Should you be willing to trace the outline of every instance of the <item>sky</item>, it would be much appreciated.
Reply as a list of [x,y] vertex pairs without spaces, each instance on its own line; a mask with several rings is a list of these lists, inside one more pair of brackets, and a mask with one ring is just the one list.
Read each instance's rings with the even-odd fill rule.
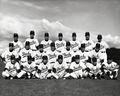
[[118,0],[0,0],[0,53],[7,47],[9,42],[11,42],[13,37],[13,33],[18,33],[22,42],[24,42],[25,39],[29,37],[29,34],[30,30],[35,30],[36,34],[36,38],[40,41],[44,38],[43,37],[44,32],[49,32],[51,38],[49,38],[53,40],[57,39],[57,34],[61,31],[64,35],[64,39],[66,40],[70,40],[72,32],[76,32],[78,40],[82,41],[84,38],[84,33],[87,31],[91,33],[91,40],[92,38],[95,42],[96,41],[96,37],[99,33],[103,35],[103,40],[104,40],[108,43],[110,47],[113,47],[120,48],[120,31],[119,33],[120,27],[120,18],[119,20],[120,14],[120,1]]

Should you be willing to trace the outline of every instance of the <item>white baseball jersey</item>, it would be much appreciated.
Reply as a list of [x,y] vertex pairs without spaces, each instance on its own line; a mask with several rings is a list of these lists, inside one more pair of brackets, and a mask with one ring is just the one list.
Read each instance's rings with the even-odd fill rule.
[[14,50],[17,52],[21,52],[20,51],[23,47],[23,45],[20,41],[14,42],[15,41],[12,42],[14,46]]
[[17,58],[18,58],[18,53],[17,52],[13,50],[11,53],[8,48],[7,50],[6,48],[6,51],[2,53],[1,57],[2,55],[2,58],[6,58],[5,59],[6,64],[8,62],[10,62],[10,58],[12,54],[13,55]]
[[60,53],[55,50],[55,51],[48,50],[46,53],[47,54],[49,63],[55,63],[57,58]]
[[[80,62],[79,64],[77,64],[74,62],[72,62],[70,66],[70,69],[74,69],[73,70],[78,68],[81,67],[81,69],[83,68],[80,66]],[[78,70],[77,69],[77,71],[78,71]]]
[[98,63],[100,60],[104,60],[104,62],[107,62],[107,56],[106,52],[104,53],[99,52],[101,51],[97,52],[94,50],[90,52],[89,51],[89,55],[92,59],[92,57],[96,57],[98,59]]
[[74,56],[74,52],[71,50],[67,51],[66,49],[62,52],[64,60],[64,61],[70,63],[71,63],[72,57]]
[[59,52],[61,52],[65,49],[66,45],[66,41],[65,40],[59,41],[61,40],[56,40],[55,43],[56,50]]
[[88,52],[83,51],[85,52],[83,52],[80,50],[77,51],[73,54],[75,55],[73,56],[78,55],[80,56],[80,60],[81,62],[85,62],[85,60],[88,60],[88,56],[89,56]]
[[30,49],[32,50],[36,50],[36,48],[39,44],[38,40],[36,39],[32,39],[28,38],[28,40],[27,38],[25,42],[28,41],[30,42]]
[[109,45],[104,41],[100,41],[102,42],[96,42],[97,45],[97,43],[100,44],[100,51],[103,53],[105,53],[107,48],[109,48]]
[[64,62],[61,64],[60,64],[57,62],[56,62],[53,67],[56,69],[57,73],[59,73],[64,70],[64,64],[63,66]]
[[42,62],[38,67],[39,70],[41,70],[41,73],[45,73],[48,72],[48,64],[44,65]]
[[21,50],[19,54],[20,57],[21,55],[21,63],[23,63],[27,62],[27,56],[30,55],[33,57],[34,55],[34,51],[30,50],[32,49],[26,50],[25,48]]
[[93,50],[93,49],[95,45],[93,41],[91,40],[84,40],[83,42],[82,40],[82,45],[84,42],[85,46],[85,51],[88,52],[92,50]]
[[112,69],[110,70],[114,69],[112,70],[117,69],[119,69],[115,67],[119,67],[118,66],[116,62],[113,62],[109,64],[107,63],[104,64],[106,69]]
[[15,70],[19,70],[20,68],[20,66],[18,62],[17,62],[14,64],[11,63],[11,62],[7,62],[9,63],[6,63],[5,68],[9,70],[10,71]]
[[70,43],[71,45],[71,49],[74,51],[78,51],[80,46],[80,42],[76,40],[76,41],[71,40]]
[[42,56],[46,55],[47,54],[43,51],[44,52],[40,52],[38,49],[38,51],[34,51],[33,56],[35,58],[35,62],[40,64],[42,61]]
[[50,46],[50,44],[53,42],[50,40],[46,41],[44,40],[40,42],[42,43],[40,44],[43,44],[44,50],[46,52],[51,49]]

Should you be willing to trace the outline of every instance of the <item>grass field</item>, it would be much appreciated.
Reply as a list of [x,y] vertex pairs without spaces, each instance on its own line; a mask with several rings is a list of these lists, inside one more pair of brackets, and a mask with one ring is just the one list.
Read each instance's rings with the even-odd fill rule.
[[[120,76],[119,76],[118,80],[88,80],[90,79],[84,80],[40,80],[36,79],[26,80],[5,80],[1,77],[1,73],[0,76],[0,96],[120,96]],[[2,72],[4,65],[4,64],[0,62],[0,73]]]

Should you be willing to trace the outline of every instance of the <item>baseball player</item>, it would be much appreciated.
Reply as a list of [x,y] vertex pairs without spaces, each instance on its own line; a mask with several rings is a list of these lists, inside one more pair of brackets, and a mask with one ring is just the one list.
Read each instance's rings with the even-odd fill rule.
[[89,67],[89,71],[87,70],[89,74],[89,76],[93,79],[101,79],[102,72],[101,69],[101,64],[97,62],[97,58],[96,57],[92,57],[91,62],[92,63],[87,63],[86,65],[88,69]]
[[42,39],[41,44],[43,44],[44,48],[44,50],[46,53],[49,49],[50,51],[50,45],[52,41],[50,40],[49,39],[49,33],[45,33],[44,36],[45,40],[43,40]]
[[100,49],[101,53],[105,53],[107,48],[109,48],[109,46],[106,42],[102,40],[102,35],[100,33],[97,37],[98,41],[97,40],[96,45],[97,43],[100,44]]
[[85,38],[87,38],[83,41],[81,42],[85,44],[85,51],[88,52],[92,51],[94,47],[95,46],[93,41],[91,40],[90,39],[90,34],[91,33],[87,32],[85,34]]
[[11,61],[10,60],[11,55],[15,55],[16,58],[18,58],[18,54],[15,50],[14,52],[14,44],[13,43],[9,43],[9,47],[6,51],[5,49],[5,53],[4,51],[1,56],[3,61],[5,64]]
[[14,39],[14,41],[12,42],[14,46],[14,49],[18,54],[23,47],[23,45],[18,39],[19,37],[17,33],[14,33],[13,37]]
[[101,62],[101,65],[104,61],[104,63],[107,62],[107,55],[105,51],[105,53],[101,53],[100,50],[100,44],[97,43],[94,50],[90,52],[89,56],[92,58],[92,57],[96,57],[98,62]]
[[70,66],[71,72],[70,76],[71,76],[76,79],[79,78],[83,77],[82,76],[82,67],[80,63],[80,55],[76,55],[75,58],[75,62],[72,62]]
[[34,55],[33,55],[35,59],[35,62],[39,65],[42,61],[42,56],[43,56],[47,53],[45,53],[43,48],[43,44],[39,44],[38,49],[37,51],[34,51]]
[[107,63],[105,63],[103,67],[104,67],[105,77],[105,79],[117,79],[118,74],[119,66],[116,62],[113,61],[111,57],[108,57]]
[[18,62],[16,62],[16,60],[15,55],[11,55],[10,58],[10,62],[7,62],[6,66],[5,64],[5,68],[3,72],[2,71],[2,76],[6,79],[13,79],[14,78],[15,80],[17,75],[20,71],[20,66]]
[[71,50],[71,46],[69,41],[67,41],[66,44],[66,49],[64,49],[62,53],[64,58],[64,61],[67,63],[71,63],[72,61],[72,57],[74,56],[74,52]]
[[34,61],[33,63],[34,59],[34,57],[33,59],[31,55],[28,55],[27,58],[27,62],[21,64],[21,70],[19,74],[16,76],[19,78],[23,78],[24,76],[25,79],[29,79],[33,77],[35,77],[39,78],[39,74],[37,73],[38,67]]
[[40,79],[47,79],[48,74],[51,73],[51,67],[48,61],[48,58],[45,54],[42,58],[42,62],[38,67],[38,68],[40,72]]
[[76,39],[76,33],[72,33],[72,40],[70,41],[71,45],[71,49],[75,52],[79,50],[80,44],[81,43],[77,40]]
[[30,48],[30,42],[28,41],[26,41],[25,46],[26,47],[22,49],[19,54],[20,59],[20,63],[26,63],[27,61],[27,56],[30,55],[33,57],[34,57],[34,50],[33,52]]
[[60,33],[58,35],[59,40],[56,40],[55,43],[56,50],[59,52],[61,52],[65,49],[66,43],[65,39],[64,41],[63,39],[63,35],[64,34]]
[[65,71],[64,64],[63,55],[58,55],[57,61],[54,65],[52,70],[54,71],[52,72],[58,76],[55,76],[56,79],[60,79],[63,78]]
[[39,44],[38,40],[34,38],[35,34],[36,33],[32,30],[31,32],[30,30],[30,38],[26,39],[25,44],[27,40],[28,41],[30,42],[30,48],[32,51],[36,51],[37,49],[37,47]]

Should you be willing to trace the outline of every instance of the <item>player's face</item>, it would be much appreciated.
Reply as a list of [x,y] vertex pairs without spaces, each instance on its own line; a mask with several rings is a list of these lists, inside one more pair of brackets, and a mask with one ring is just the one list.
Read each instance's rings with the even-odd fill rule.
[[113,63],[112,62],[112,60],[108,59],[107,62],[109,64]]
[[59,36],[59,41],[62,41],[63,37],[64,36]]
[[25,47],[26,50],[29,50],[30,48],[29,44],[28,46],[27,44]]
[[81,59],[75,59],[76,64],[79,64],[80,60]]
[[97,62],[95,62],[91,63],[95,66],[97,65]]
[[9,50],[11,53],[14,49],[14,47],[12,46],[11,47],[10,45]]
[[85,48],[81,48],[81,51],[84,52],[85,50]]
[[53,46],[51,46],[51,50],[54,51],[55,49],[55,47]]
[[91,38],[89,37],[91,36],[87,35],[85,36],[86,40],[89,40]]
[[62,64],[63,60],[64,59],[58,59],[58,63],[61,64]]
[[45,41],[48,41],[49,40],[49,36],[45,36]]
[[100,49],[99,48],[95,48],[95,51],[98,52],[99,52]]
[[98,39],[98,42],[101,42],[102,40],[103,39]]
[[72,37],[73,41],[76,41],[76,36],[74,36]]
[[43,61],[44,65],[46,65],[48,61],[49,60],[45,59]]
[[30,34],[30,38],[33,39],[34,39],[34,34]]
[[18,41],[18,37],[14,37],[14,42],[17,42]]
[[43,52],[43,48],[39,48],[39,51],[42,52]]
[[71,46],[66,46],[66,50],[68,50],[69,51]]
[[31,64],[32,62],[32,60],[28,60],[28,64]]
[[16,61],[14,59],[10,61],[12,62],[10,63],[15,64]]

